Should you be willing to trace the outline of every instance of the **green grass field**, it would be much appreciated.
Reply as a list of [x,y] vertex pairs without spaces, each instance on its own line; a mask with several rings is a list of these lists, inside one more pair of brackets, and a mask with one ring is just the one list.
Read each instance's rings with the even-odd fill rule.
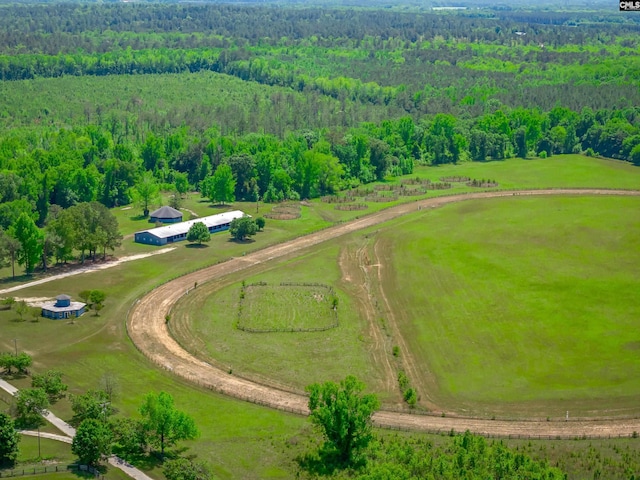
[[[639,312],[634,299],[639,280],[635,274],[640,266],[638,250],[629,248],[640,235],[639,199],[615,197],[520,197],[459,204],[398,220],[377,231],[384,252],[391,252],[392,273],[382,281],[399,325],[419,365],[429,366],[436,376],[436,384],[422,383],[416,386],[446,408],[482,414],[560,416],[568,409],[576,415],[635,414],[638,386],[630,372],[640,369],[636,356],[640,338],[636,338]],[[176,312],[194,323],[194,338],[202,339],[202,349],[222,364],[263,376],[289,383],[308,354],[299,342],[257,340],[233,327],[238,284],[221,289],[203,303],[184,305]],[[304,266],[304,281],[336,281],[337,247],[327,248],[272,269],[267,277],[252,277],[287,281]],[[330,351],[331,356],[358,346],[361,336],[355,332],[341,336],[340,350]],[[320,333],[313,336],[335,343],[332,333]],[[366,382],[374,382],[379,372],[371,372]],[[355,303],[341,305],[341,315]],[[303,378],[313,380],[313,366]],[[357,310],[348,314],[357,318]],[[312,360],[318,354],[310,350]]]
[[640,198],[601,197],[569,197],[525,198],[518,197],[457,204],[390,223],[378,236],[384,250],[390,252],[392,272],[384,282],[403,335],[419,363],[429,367],[436,375],[436,385],[422,385],[437,402],[467,412],[487,412],[553,416],[570,409],[576,414],[637,414],[638,377],[640,366],[638,359],[640,316],[637,292],[640,287],[640,250],[634,247],[640,237]]
[[[126,335],[125,322],[128,309],[137,298],[160,283],[183,273],[342,221],[366,214],[389,205],[372,203],[366,212],[339,212],[332,205],[314,201],[309,207],[302,207],[300,219],[288,221],[267,220],[266,230],[244,245],[230,242],[228,234],[215,235],[207,248],[193,250],[180,243],[173,252],[127,263],[110,269],[63,279],[22,290],[12,295],[24,297],[52,297],[63,292],[76,296],[80,290],[99,288],[108,292],[105,307],[97,318],[87,314],[74,324],[48,320],[15,322],[15,312],[0,312],[0,351],[12,351],[16,339],[20,350],[25,350],[34,356],[33,372],[38,373],[50,368],[61,369],[72,393],[81,393],[90,388],[98,388],[102,374],[109,372],[117,377],[121,392],[115,403],[121,414],[135,416],[146,392],[163,390],[173,394],[177,407],[193,415],[202,433],[198,440],[186,443],[188,452],[210,462],[218,478],[294,478],[297,469],[294,459],[311,433],[311,428],[305,419],[229,399],[187,384],[150,364],[139,354]],[[337,287],[341,324],[334,337],[303,337],[296,334],[267,334],[258,340],[237,336],[223,316],[207,315],[202,327],[193,334],[221,338],[231,346],[229,351],[214,351],[229,359],[234,371],[260,375],[252,370],[260,359],[265,372],[288,375],[279,381],[302,387],[311,381],[338,380],[350,372],[365,380],[373,391],[379,384],[379,374],[371,365],[369,353],[370,344],[349,289]],[[467,175],[477,178],[495,178],[502,188],[573,187],[640,188],[640,170],[626,163],[572,155],[540,160],[520,160],[417,169],[415,175],[434,180],[450,175]],[[335,262],[341,245],[325,245],[300,259],[288,260],[282,267],[288,280],[338,282],[340,274]],[[280,282],[285,275],[274,266],[231,280],[211,297],[212,305],[230,289],[229,298],[237,299],[240,281]],[[117,210],[124,235],[146,227],[133,210]],[[200,214],[219,211],[193,195],[184,205]],[[154,251],[154,247],[139,245],[128,238],[117,255]],[[421,213],[425,216],[440,216],[444,223],[451,209],[485,208],[463,203],[444,209]],[[72,416],[68,401],[62,400],[51,409],[66,420]],[[476,239],[497,237],[498,225],[491,219],[484,221],[485,235]],[[160,468],[152,462],[139,465],[161,479]],[[256,204],[234,204],[231,208],[240,208],[254,215]],[[627,256],[639,237],[635,235],[619,253]],[[567,442],[567,450],[588,449],[582,442]],[[454,191],[429,192],[428,196],[472,189],[457,185]],[[627,221],[638,220],[638,208],[627,212]],[[450,220],[450,230],[441,229],[442,235],[452,233],[459,223]],[[605,235],[601,235],[606,247],[620,245]],[[595,392],[608,391],[603,380],[600,385],[591,383]],[[576,465],[575,469],[584,473],[574,477],[593,476],[591,472]],[[293,373],[287,370],[292,357],[299,365]],[[485,404],[494,409],[494,401],[485,393]],[[10,268],[0,270],[0,278],[10,276]],[[457,376],[453,381],[457,396],[461,390]],[[622,403],[612,404],[607,398],[608,407],[628,408]],[[628,237],[632,231],[626,228],[615,232]],[[3,280],[0,286],[4,288],[19,283]],[[596,396],[583,400],[591,405],[596,404]],[[29,386],[29,379],[16,382],[21,387]],[[260,204],[260,215],[272,207]],[[630,350],[621,352],[621,358],[630,358]],[[628,400],[632,399],[635,386],[631,384]],[[605,212],[607,217],[619,210],[611,208]],[[246,362],[256,348],[253,364]],[[437,225],[431,224],[422,230],[427,233]],[[612,201],[600,196],[592,202]],[[588,336],[586,332],[577,332],[583,341]],[[558,416],[564,416],[564,409],[558,405]],[[575,399],[571,411],[582,403]],[[593,236],[588,229],[583,231],[586,237]],[[474,403],[476,409],[482,409],[482,403]],[[391,395],[381,391],[383,400]],[[568,393],[576,397],[576,388]],[[525,202],[534,199],[516,199]]]
[[337,314],[332,307],[332,299],[336,297],[332,292],[332,288],[325,285],[306,285],[300,284],[288,285],[250,284],[240,289],[240,297],[238,309],[238,327],[244,330],[271,333],[279,331],[305,331],[325,329],[329,329],[337,325]]

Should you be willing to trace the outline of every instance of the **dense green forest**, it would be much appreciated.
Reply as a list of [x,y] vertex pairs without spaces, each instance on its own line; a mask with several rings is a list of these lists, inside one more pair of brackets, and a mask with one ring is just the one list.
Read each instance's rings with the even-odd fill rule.
[[[51,234],[59,209],[96,201],[108,207],[128,204],[141,193],[140,183],[181,192],[206,186],[219,167],[229,167],[235,180],[235,199],[277,201],[318,197],[391,176],[411,174],[416,166],[581,152],[640,163],[640,18],[631,15],[574,10],[474,9],[452,12],[367,8],[286,8],[266,5],[178,4],[54,4],[44,5],[1,5],[0,27],[0,227],[15,237],[15,225],[21,213]],[[5,245],[2,258],[11,257]]]

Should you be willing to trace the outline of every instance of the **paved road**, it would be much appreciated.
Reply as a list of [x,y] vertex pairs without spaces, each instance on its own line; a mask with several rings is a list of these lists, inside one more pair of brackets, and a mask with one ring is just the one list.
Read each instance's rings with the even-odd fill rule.
[[[142,298],[134,305],[127,321],[128,334],[139,350],[157,365],[197,384],[237,398],[243,399],[278,409],[306,415],[308,398],[302,394],[284,391],[234,376],[199,359],[183,349],[169,334],[165,319],[173,306],[196,282],[202,284],[274,259],[298,255],[304,249],[343,235],[384,222],[421,209],[435,208],[454,202],[500,197],[548,195],[615,195],[638,196],[640,191],[585,189],[553,189],[504,192],[487,192],[437,197],[397,206],[277,245],[180,277],[159,287]],[[390,428],[430,431],[451,431],[462,432],[466,430],[485,435],[565,438],[586,437],[628,436],[640,430],[640,419],[623,420],[553,421],[506,421],[456,417],[452,416],[442,417],[383,411],[378,411],[373,419],[377,425]]]
[[[46,420],[53,424],[57,428],[66,435],[62,435],[33,431],[21,431],[20,433],[24,435],[37,436],[71,444],[76,432],[74,428],[50,412],[47,412],[44,416]],[[130,477],[137,480],[153,480],[152,478],[113,454],[108,460],[109,464],[121,470]],[[18,393],[18,389],[4,380],[0,378],[0,388],[14,396]]]

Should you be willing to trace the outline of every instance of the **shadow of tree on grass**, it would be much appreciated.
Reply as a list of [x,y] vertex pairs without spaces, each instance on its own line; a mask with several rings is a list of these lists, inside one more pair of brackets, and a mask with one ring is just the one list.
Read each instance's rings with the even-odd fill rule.
[[320,476],[326,476],[330,477],[340,470],[348,470],[352,472],[357,470],[364,466],[366,462],[365,458],[361,457],[349,463],[345,463],[338,452],[325,444],[316,451],[304,454],[296,458],[295,461],[301,469],[313,477]]

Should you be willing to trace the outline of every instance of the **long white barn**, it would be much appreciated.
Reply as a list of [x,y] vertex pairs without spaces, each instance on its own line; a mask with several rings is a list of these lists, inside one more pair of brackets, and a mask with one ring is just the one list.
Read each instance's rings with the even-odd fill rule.
[[164,245],[175,242],[185,240],[188,232],[192,225],[198,222],[203,223],[208,227],[210,233],[214,233],[228,229],[232,220],[246,216],[244,212],[236,210],[219,214],[198,218],[191,220],[164,226],[136,232],[134,236],[135,242],[144,244],[155,245]]

